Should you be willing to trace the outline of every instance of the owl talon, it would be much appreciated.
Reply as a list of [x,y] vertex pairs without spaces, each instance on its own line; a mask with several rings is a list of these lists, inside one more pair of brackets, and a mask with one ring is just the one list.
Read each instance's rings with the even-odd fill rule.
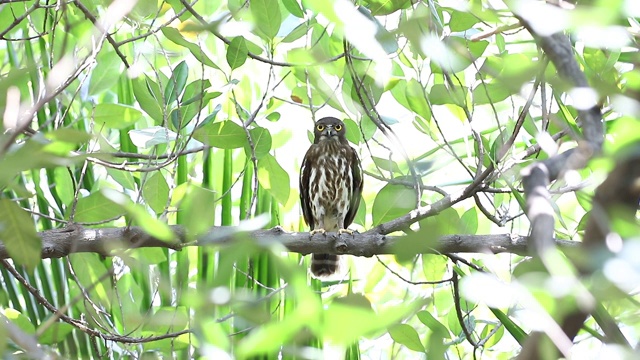
[[310,232],[310,237],[312,237],[316,234],[321,233],[319,234],[324,234],[327,232],[323,229],[321,228],[319,229],[315,229]]
[[354,235],[354,231],[353,230],[345,229],[339,229],[338,232],[338,234],[342,234],[346,233],[352,235],[352,236]]

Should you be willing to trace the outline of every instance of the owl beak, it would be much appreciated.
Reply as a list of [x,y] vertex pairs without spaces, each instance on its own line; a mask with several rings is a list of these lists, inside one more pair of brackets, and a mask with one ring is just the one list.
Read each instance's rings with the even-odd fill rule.
[[323,135],[329,137],[335,136],[337,133],[334,129],[332,125],[327,125],[325,129],[322,134]]

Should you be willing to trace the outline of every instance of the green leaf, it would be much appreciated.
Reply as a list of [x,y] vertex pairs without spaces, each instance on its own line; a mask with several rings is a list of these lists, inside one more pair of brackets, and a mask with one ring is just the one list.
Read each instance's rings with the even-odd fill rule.
[[354,219],[352,223],[358,224],[364,227],[365,227],[366,223],[366,205],[365,201],[363,197],[361,197],[361,202],[360,200],[359,206]]
[[448,258],[441,255],[427,254],[422,254],[423,273],[428,281],[437,281],[443,279],[444,274],[447,269]]
[[113,178],[117,183],[121,185],[126,189],[135,191],[137,186],[133,176],[131,172],[129,171],[120,170],[112,168],[107,168],[107,174]]
[[183,220],[182,224],[186,230],[188,239],[193,240],[200,235],[208,232],[210,228],[214,223],[215,205],[216,197],[215,192],[189,183],[189,185],[183,198],[178,207],[180,213]]
[[[317,23],[317,20],[314,18],[306,22],[304,22],[295,27],[290,33],[285,36],[282,40],[283,43],[291,43],[299,39],[303,36],[309,32],[313,25]],[[285,7],[287,1],[285,0]],[[290,0],[294,2],[296,0]]]
[[607,140],[604,145],[605,153],[613,155],[623,153],[629,149],[632,149],[640,140],[640,122],[636,117],[628,116],[622,116],[607,126],[607,134],[615,139],[615,141],[611,140]]
[[278,112],[273,112],[266,116],[266,119],[272,122],[276,122],[277,121],[281,118],[281,114]]
[[366,75],[361,79],[359,86],[357,87],[351,87],[350,92],[351,99],[355,103],[360,103],[358,92],[366,92],[366,94],[369,94],[369,99],[374,102],[374,105],[378,103],[383,93],[383,88],[378,85],[373,77]]
[[281,15],[278,0],[251,0],[249,6],[249,7],[254,18],[255,25],[259,34],[269,40],[273,39],[277,35],[281,25]]
[[68,205],[73,201],[74,197],[74,183],[68,168],[56,167],[54,170],[54,181],[56,186],[52,188],[55,193],[59,197],[63,204]]
[[447,350],[450,345],[443,342],[443,338],[434,333],[432,333],[429,337],[426,348],[427,352],[426,359],[445,359]]
[[15,203],[8,199],[0,199],[0,241],[3,243],[12,259],[18,264],[26,267],[30,273],[32,272],[41,259],[42,245],[41,240],[37,233],[31,216],[19,206]]
[[410,110],[419,115],[427,121],[431,120],[431,110],[426,100],[426,93],[423,89],[421,84],[414,79],[412,79],[406,83],[405,94],[406,100],[409,106],[409,110]]
[[[206,92],[202,101],[203,102],[196,103],[192,103],[186,106],[182,106],[178,108],[173,110],[170,115],[172,127],[177,131],[184,129],[184,127],[191,123],[194,118],[207,104],[210,100],[218,96],[221,93],[217,92],[212,93]],[[198,115],[198,119],[202,119],[204,115]]]
[[575,195],[578,203],[582,208],[584,210],[587,212],[591,211],[593,202],[592,194],[586,191],[582,190],[579,190],[575,192]]
[[501,34],[497,34],[495,35],[496,45],[498,49],[498,54],[502,54],[506,52],[506,42],[503,35]]
[[2,8],[0,8],[0,28],[5,29],[10,29],[17,25],[17,29],[21,29],[26,26],[25,21],[20,22],[23,24],[18,23],[14,24],[13,23],[15,20],[20,18],[24,15],[26,11],[26,7],[21,4],[6,2]]
[[[180,0],[166,0],[166,1],[173,9],[176,14],[181,12],[181,10],[184,10],[184,6],[181,2]],[[185,22],[187,20],[192,17],[192,16],[191,12],[187,11],[182,13],[179,17],[179,18],[181,22]],[[165,27],[163,25],[162,29],[164,30]]]
[[460,225],[459,234],[467,234],[476,235],[478,228],[478,212],[476,207],[473,207],[467,211],[462,215]]
[[450,332],[455,336],[463,336],[463,331],[459,321],[457,315],[456,311],[453,310],[448,313],[447,317],[447,321]]
[[38,342],[42,344],[48,345],[52,345],[61,342],[71,333],[74,328],[71,324],[61,322],[57,322],[50,325],[38,338]]
[[585,64],[592,70],[598,73],[602,73],[609,69],[605,67],[608,63],[608,59],[604,51],[600,49],[596,49],[585,47],[583,50],[583,55]]
[[239,125],[229,120],[225,121],[208,124],[195,131],[194,138],[206,144],[217,148],[228,149],[240,148],[247,144],[247,136],[245,130]]
[[364,135],[364,139],[367,140],[371,139],[378,129],[377,125],[367,116],[363,116],[360,123],[361,133]]
[[180,95],[181,95],[185,88],[188,75],[188,67],[185,61],[182,61],[173,69],[172,74],[165,88],[164,95],[165,104],[169,105],[176,101]]
[[360,129],[354,120],[348,119],[344,119],[343,121],[345,125],[346,131],[345,129],[346,133],[345,135],[347,139],[348,140],[352,143],[356,145],[358,145],[362,140],[362,135],[360,131]]
[[[111,299],[113,299],[113,290],[110,282],[111,276],[103,277],[108,271],[106,266],[100,259],[100,255],[92,253],[75,253],[69,255],[69,259],[77,277],[78,285],[86,289],[92,288],[87,292],[90,298],[99,305],[104,306],[106,311],[110,311],[111,307]],[[69,281],[73,281],[71,278]]]
[[[451,208],[447,208],[439,213],[437,216],[429,217],[424,219],[419,222],[420,226],[420,231],[414,234],[421,236],[427,235],[435,237],[436,239],[448,234],[454,234],[458,233],[461,221],[459,215],[455,209]],[[426,231],[426,235],[422,233]]]
[[300,4],[295,0],[283,0],[282,2],[285,8],[293,15],[299,18],[304,18],[304,12],[300,6]]
[[117,75],[122,73],[121,69],[123,65],[121,60],[116,53],[109,47],[103,47],[102,51],[99,54],[96,59],[96,67],[91,71],[91,75],[89,85],[89,94],[96,95],[112,87],[118,82],[119,78]]
[[[34,137],[14,146],[0,158],[0,185],[7,185],[19,172],[30,169],[59,166],[70,166],[83,160],[86,156],[79,156],[69,157],[70,148],[68,144],[64,144],[59,142],[51,147],[52,144],[48,144],[38,137]],[[7,139],[9,135],[0,135],[0,142]]]
[[206,91],[211,85],[209,80],[204,80],[198,79],[188,84],[185,89],[180,104],[183,106],[193,104],[197,104],[200,109],[206,106],[209,100],[221,95],[221,92],[210,92]]
[[369,6],[367,6],[371,12],[371,14],[375,16],[384,15],[388,15],[401,9],[405,9],[411,6],[411,1],[407,0],[365,0],[365,3]]
[[129,14],[129,15],[137,20],[141,20],[145,18],[149,18],[157,13],[159,9],[159,5],[158,1],[154,0],[138,0],[135,6]]
[[161,30],[165,37],[176,44],[187,48],[197,60],[206,65],[219,70],[219,67],[203,52],[203,48],[199,45],[190,42],[184,39],[184,38],[178,29],[166,26],[162,26]]
[[[125,332],[132,336],[140,336],[140,321],[144,313],[142,310],[142,303],[141,299],[144,299],[145,294],[141,288],[136,282],[132,274],[136,271],[144,271],[150,264],[138,262],[130,258],[124,257],[126,265],[132,269],[131,273],[125,273],[121,275],[115,285],[117,293],[122,294],[127,294],[127,296],[120,296],[119,307],[113,314],[116,318],[116,322],[121,324]],[[147,248],[143,250],[161,250],[158,248]],[[136,253],[141,249],[137,249]]]
[[431,89],[429,93],[429,99],[433,105],[441,105],[452,104],[464,107],[464,103],[466,99],[467,93],[467,87],[461,87],[456,85],[451,88],[446,86],[442,84],[435,84]]
[[222,108],[221,104],[217,104],[212,112],[208,115],[200,122],[198,123],[197,128],[198,129],[214,122],[215,121],[218,114]]
[[389,329],[389,333],[393,340],[398,343],[401,344],[414,351],[420,352],[424,352],[425,349],[419,338],[418,334],[414,328],[406,324],[397,324]]
[[208,80],[196,80],[187,86],[182,97],[181,104],[171,112],[170,116],[172,124],[176,130],[180,130],[190,123],[193,119],[202,109],[208,105],[211,100],[221,95],[221,92],[209,92],[204,90],[210,86],[210,85]]
[[113,206],[115,205],[112,201],[108,199],[100,192],[95,192],[86,197],[80,198],[77,203],[74,221],[81,223],[87,223],[100,222],[117,218],[124,214],[124,211],[118,206]]
[[31,321],[25,315],[14,309],[10,308],[6,308],[1,310],[6,318],[19,328],[26,334],[35,334],[35,328]]
[[[131,259],[134,259],[145,266],[159,264],[167,261],[167,256],[162,248],[140,248],[131,253]],[[126,262],[127,260],[125,257],[124,259]]]
[[71,128],[58,128],[58,129],[45,133],[45,137],[49,139],[54,140],[65,142],[73,144],[84,144],[89,141],[92,137],[92,135],[82,131]]
[[502,339],[504,332],[505,327],[500,325],[501,324],[496,325],[492,324],[487,324],[483,329],[480,335],[480,338],[485,339],[489,336],[490,332],[494,330],[496,326],[500,326],[491,337],[484,344],[485,348],[489,349],[498,343]]
[[376,226],[387,221],[397,218],[406,214],[415,208],[416,202],[416,193],[414,189],[409,188],[399,185],[391,184],[387,184],[379,191],[374,201],[372,209],[373,226]]
[[290,194],[290,179],[288,174],[271,154],[265,154],[262,158],[258,160],[258,179],[261,186],[270,192],[275,199],[282,205],[286,204]]
[[450,338],[450,334],[448,329],[441,322],[434,318],[430,312],[422,310],[424,311],[419,311],[416,315],[423,324],[430,328],[432,332],[443,338]]
[[164,333],[175,332],[186,329],[189,323],[189,316],[187,312],[187,308],[183,306],[178,306],[176,307],[163,307],[157,310],[146,322],[143,327],[143,331],[155,335]]
[[[259,127],[255,127],[249,131],[253,143],[256,159],[261,159],[264,155],[268,154],[271,149],[272,143],[272,138],[270,133],[267,129]],[[248,143],[244,147],[245,153],[249,159],[252,156],[251,149]]]
[[473,42],[461,37],[453,36],[448,36],[443,41],[447,48],[446,51],[441,54],[431,62],[431,69],[433,72],[442,74],[443,72],[452,73],[457,73],[467,68],[471,63],[477,59],[483,54],[489,43],[488,41],[479,41]]
[[103,189],[101,191],[105,197],[125,211],[127,215],[133,218],[135,224],[139,226],[148,234],[160,240],[169,242],[174,240],[175,236],[168,224],[164,221],[160,221],[149,213],[145,207],[140,204],[134,203],[131,198],[118,191],[110,189]]
[[489,74],[497,74],[500,79],[500,83],[504,86],[510,89],[512,93],[517,93],[520,89],[522,83],[529,81],[540,71],[541,62],[532,60],[533,55],[518,53],[512,54],[503,54],[498,57],[488,56],[486,62],[479,72],[485,72]]
[[493,83],[481,83],[476,86],[472,91],[474,104],[482,105],[483,104],[491,104],[496,103],[502,101],[506,99],[512,94],[508,87],[501,84]]
[[227,64],[228,63],[232,70],[238,68],[244,64],[247,58],[248,54],[248,49],[244,37],[239,36],[232,39],[228,47],[226,55]]
[[[236,348],[236,356],[241,359],[254,358],[259,358],[255,355],[261,354],[277,352],[282,344],[288,343],[290,339],[294,337],[296,333],[300,333],[305,325],[305,316],[316,315],[308,312],[303,316],[298,309],[294,309],[294,314],[289,314],[294,316],[286,316],[282,321],[274,322],[270,322],[258,327],[240,340]],[[313,311],[314,309],[308,309]]]
[[449,24],[450,30],[453,32],[460,32],[469,29],[474,25],[480,21],[480,20],[471,13],[454,10],[451,11],[451,16]]
[[378,168],[382,170],[399,174],[402,172],[396,162],[389,159],[385,159],[374,156],[372,156],[372,159],[376,166]]
[[[347,344],[358,339],[359,336],[375,334],[379,334],[392,326],[416,311],[416,308],[422,306],[423,302],[419,298],[413,301],[377,309],[375,312],[369,307],[362,306],[364,302],[360,305],[356,306],[337,301],[330,304],[324,316],[318,325],[311,325],[307,324],[307,326],[323,326],[322,333],[324,338],[328,339],[337,344]],[[350,320],[350,325],[345,327],[345,320]]]
[[140,77],[132,81],[132,87],[135,98],[142,109],[154,120],[156,124],[161,124],[164,118],[163,113],[162,100],[155,97],[153,92],[149,89],[152,87],[159,89],[158,85],[151,79],[145,76],[145,78]]
[[169,189],[167,182],[161,172],[156,172],[147,179],[142,188],[142,194],[145,201],[154,211],[156,213],[162,213],[167,205],[168,205]]
[[96,123],[96,127],[99,129],[103,126],[112,129],[122,129],[130,126],[143,119],[143,114],[138,110],[130,106],[119,104],[104,103],[96,105],[93,116]]
[[489,308],[494,315],[504,326],[507,330],[521,346],[524,346],[525,341],[526,343],[527,336],[526,332],[511,320],[510,317],[500,310],[493,308]]

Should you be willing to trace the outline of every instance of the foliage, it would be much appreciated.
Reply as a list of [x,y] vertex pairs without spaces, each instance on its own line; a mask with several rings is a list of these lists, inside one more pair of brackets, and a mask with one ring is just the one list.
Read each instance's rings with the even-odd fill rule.
[[[593,191],[618,162],[638,156],[640,71],[636,70],[640,11],[633,1],[596,1],[565,7],[530,1],[485,2],[412,1],[200,0],[30,1],[0,2],[0,110],[3,131],[0,137],[0,239],[11,260],[2,260],[0,310],[0,353],[24,352],[35,358],[42,350],[71,358],[138,358],[144,356],[195,358],[318,358],[336,351],[348,358],[414,358],[418,352],[429,358],[510,358],[518,354],[534,330],[568,341],[574,357],[633,353],[639,331],[638,310],[637,222],[634,216],[608,215],[615,220],[600,251],[551,252],[552,263],[512,254],[422,254],[444,234],[527,234],[530,226],[520,170],[590,139],[577,113],[596,101],[604,110],[607,134],[604,149],[587,167],[564,172],[551,187],[556,239],[582,240],[590,216],[606,223],[607,215],[593,206]],[[230,244],[166,248],[178,239],[168,225],[183,225],[190,246],[214,225],[240,225],[242,232],[278,225],[288,231],[305,231],[298,202],[297,177],[302,157],[310,143],[313,121],[327,115],[344,119],[351,145],[358,150],[366,173],[362,205],[354,222],[357,230],[408,234],[392,255],[345,259],[349,269],[339,278],[322,281],[308,277],[308,260],[272,241],[256,243],[240,232]],[[113,252],[75,253],[66,257],[41,260],[39,231],[66,231],[76,226],[96,228],[138,226],[162,243],[156,247]],[[561,77],[535,40],[561,30],[574,34],[573,55],[593,90],[577,89]],[[562,338],[561,320],[577,308],[592,313],[576,338]],[[554,343],[543,343],[541,353],[554,357]]]

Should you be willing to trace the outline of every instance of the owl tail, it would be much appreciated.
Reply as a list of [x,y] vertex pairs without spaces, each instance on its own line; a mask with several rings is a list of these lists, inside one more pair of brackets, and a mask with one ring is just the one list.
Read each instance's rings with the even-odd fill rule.
[[311,267],[311,271],[313,276],[317,278],[322,277],[327,277],[337,272],[339,267],[339,259],[338,255],[322,254],[312,254]]

